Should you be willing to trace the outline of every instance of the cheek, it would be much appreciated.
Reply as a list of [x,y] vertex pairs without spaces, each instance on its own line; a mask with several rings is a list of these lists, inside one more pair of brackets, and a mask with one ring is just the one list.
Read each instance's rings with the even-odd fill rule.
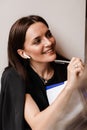
[[51,43],[53,44],[51,44],[53,47],[56,46],[56,41],[54,37],[52,38],[51,39]]
[[30,48],[29,54],[32,56],[36,56],[41,54],[42,50],[42,48],[40,47],[36,47],[34,48]]
[[54,45],[56,45],[56,41],[54,37],[53,40]]

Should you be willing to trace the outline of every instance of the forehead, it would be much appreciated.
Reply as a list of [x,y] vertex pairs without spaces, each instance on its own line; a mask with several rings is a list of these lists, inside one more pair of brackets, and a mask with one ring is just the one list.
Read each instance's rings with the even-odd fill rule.
[[28,38],[32,39],[36,37],[44,34],[44,32],[45,34],[48,29],[48,27],[44,24],[42,22],[38,22],[33,24],[28,28],[28,29],[26,33],[26,40]]

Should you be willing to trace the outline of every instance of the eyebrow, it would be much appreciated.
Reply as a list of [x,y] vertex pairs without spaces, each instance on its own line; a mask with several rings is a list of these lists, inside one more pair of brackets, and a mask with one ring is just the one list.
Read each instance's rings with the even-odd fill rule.
[[33,39],[34,40],[36,40],[40,38],[42,36],[38,36]]
[[[42,37],[40,36],[38,36],[34,38],[33,41],[38,39]],[[46,36],[48,32],[50,32],[49,28],[45,33]]]

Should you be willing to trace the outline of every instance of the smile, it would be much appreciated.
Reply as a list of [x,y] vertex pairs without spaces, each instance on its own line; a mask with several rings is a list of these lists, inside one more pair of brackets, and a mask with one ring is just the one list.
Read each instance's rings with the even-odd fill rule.
[[56,51],[52,48],[48,50],[47,49],[44,53],[43,51],[43,54],[54,53]]

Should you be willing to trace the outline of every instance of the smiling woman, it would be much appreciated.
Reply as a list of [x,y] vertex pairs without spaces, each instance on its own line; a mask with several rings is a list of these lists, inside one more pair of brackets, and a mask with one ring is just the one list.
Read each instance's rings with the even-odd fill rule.
[[[31,59],[30,62],[31,60],[31,64],[33,64],[33,61],[36,61],[36,65],[38,61],[39,62],[45,62],[43,61],[47,62],[45,61],[49,62],[48,61],[50,62],[54,60],[55,60],[56,57],[55,46],[56,45],[55,40],[50,31],[48,27],[44,24],[40,22],[36,23],[34,23],[34,24],[30,26],[26,33],[26,37],[25,40],[26,38],[24,45],[24,49],[18,49],[18,54],[22,56],[23,58],[24,53],[28,55]],[[34,66],[36,66],[35,64],[34,62]]]
[[[62,64],[62,65],[55,62],[54,62],[57,58],[59,59],[64,58],[60,56],[57,54],[55,49],[56,45],[56,41],[50,30],[50,29],[47,23],[42,17],[35,15],[31,15],[18,19],[12,26],[9,34],[8,45],[8,66],[5,70],[2,75],[1,93],[0,100],[0,130],[54,130],[58,130],[60,126],[59,120],[60,121],[62,121],[62,119],[65,115],[64,116],[64,111],[68,104],[73,92],[74,92],[78,89],[79,89],[83,86],[87,86],[86,68],[84,63],[78,58],[73,57],[70,62],[68,66],[68,69],[66,64]],[[64,88],[51,105],[49,105],[49,103],[46,91],[46,86],[50,86],[55,85],[64,81],[67,80],[67,82]],[[63,130],[62,128],[59,130]]]

